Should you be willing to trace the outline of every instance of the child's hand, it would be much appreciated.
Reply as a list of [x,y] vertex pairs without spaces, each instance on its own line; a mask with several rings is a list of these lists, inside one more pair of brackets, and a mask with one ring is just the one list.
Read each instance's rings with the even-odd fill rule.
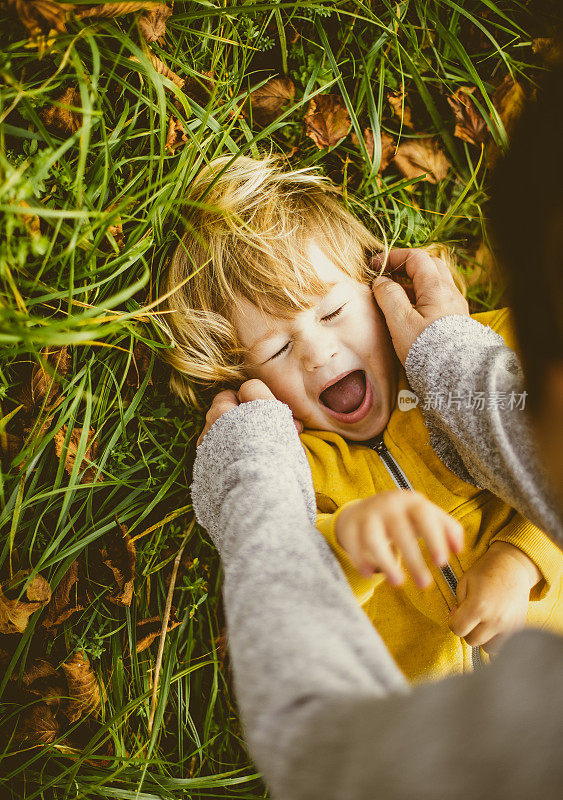
[[[227,411],[243,403],[258,399],[276,399],[274,395],[264,383],[257,379],[251,379],[242,384],[237,393],[231,390],[225,390],[218,393],[215,397],[209,410],[206,415],[206,424],[197,441],[196,446],[200,445],[205,435],[216,421]],[[298,420],[294,419],[294,424],[299,434],[303,429],[303,424]]]
[[471,646],[482,646],[488,653],[495,653],[507,634],[525,626],[530,592],[542,576],[533,562],[518,548],[503,542],[494,542],[485,554],[463,576],[457,584],[457,598],[459,605],[452,610],[448,624],[451,630]]
[[419,588],[426,588],[433,581],[416,539],[423,538],[435,563],[440,566],[446,564],[450,551],[461,552],[463,545],[463,530],[462,525],[418,492],[407,490],[394,490],[371,496],[344,509],[337,517],[335,531],[337,540],[346,551],[360,573],[367,577],[376,572],[383,572],[391,585],[400,585],[406,579],[395,555],[398,550]]

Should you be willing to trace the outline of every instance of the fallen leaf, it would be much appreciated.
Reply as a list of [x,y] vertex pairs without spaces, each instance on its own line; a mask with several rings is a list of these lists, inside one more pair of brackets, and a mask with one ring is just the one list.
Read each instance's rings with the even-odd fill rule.
[[29,742],[33,745],[44,745],[52,743],[59,736],[60,730],[60,725],[52,709],[47,703],[42,701],[35,704],[30,708],[26,709],[20,717],[16,731],[16,739],[20,742]]
[[[37,215],[29,214],[22,214],[21,218],[25,225],[31,237],[34,238],[41,235],[40,224],[40,220]],[[21,208],[30,208],[29,204],[24,200],[20,200],[17,205]]]
[[[382,173],[389,165],[395,153],[395,139],[386,132],[381,130],[381,159],[378,173]],[[364,130],[364,140],[371,160],[373,160],[375,145],[373,132],[370,126]],[[359,146],[359,141],[354,131],[351,136],[351,140],[354,145]]]
[[468,287],[473,287],[480,284],[486,286],[494,285],[495,286],[502,285],[501,275],[498,263],[493,253],[490,249],[484,242],[480,241],[473,246],[466,256],[459,253],[460,260],[465,269],[465,280]]
[[96,677],[92,669],[87,656],[84,652],[77,651],[67,658],[61,665],[67,681],[69,698],[63,702],[61,710],[72,724],[84,715],[91,713],[97,714],[100,707],[100,691]]
[[412,111],[406,99],[406,94],[402,84],[399,91],[391,90],[387,92],[387,98],[393,110],[393,115],[400,120],[404,126],[413,128],[412,115]]
[[[34,409],[42,405],[44,400],[48,406],[57,394],[58,394],[60,387],[53,375],[49,373],[43,364],[46,361],[53,371],[61,375],[66,374],[70,363],[70,358],[66,345],[61,348],[46,348],[41,351],[40,363],[33,366],[30,387],[30,396]],[[26,409],[29,411],[33,409]]]
[[31,570],[21,570],[16,573],[11,580],[4,581],[0,588],[0,633],[6,634],[21,633],[26,629],[31,614],[45,606],[51,598],[51,592],[49,584],[40,574],[36,574],[26,588],[22,597],[20,595],[23,583],[23,578],[30,574]]
[[[157,73],[167,78],[177,85],[179,88],[183,88],[185,80],[175,73],[153,53],[149,51],[148,55],[153,67]],[[133,56],[130,61],[141,63],[137,57]]]
[[76,88],[72,87],[68,87],[56,100],[57,104],[46,109],[42,109],[39,113],[46,125],[50,126],[62,132],[74,133],[79,130],[82,124],[82,115],[72,107],[81,107],[80,95]]
[[422,139],[406,141],[400,144],[392,161],[406,178],[412,178],[426,174],[423,179],[431,183],[436,183],[445,178],[450,167],[450,163],[434,138],[422,138]]
[[156,2],[124,2],[120,3],[114,3],[102,4],[76,11],[76,18],[83,19],[94,17],[100,17],[111,18],[120,16],[140,10],[151,9],[155,9],[159,4]]
[[21,450],[23,446],[23,441],[20,436],[4,431],[0,431],[0,450],[2,451],[2,455],[6,458],[7,463],[11,463],[15,457]]
[[50,662],[42,658],[37,658],[28,666],[22,676],[22,682],[27,688],[30,694],[36,695],[49,706],[58,707],[67,694],[67,689],[66,682],[63,676],[59,674]]
[[51,0],[8,0],[8,4],[14,7],[22,23],[27,29],[32,39],[38,38],[41,34],[46,33],[53,29],[60,33],[66,32],[66,24],[70,11],[74,8],[74,4],[58,2]]
[[295,86],[291,79],[285,77],[281,78],[277,77],[271,79],[267,83],[251,92],[249,99],[253,118],[259,125],[266,126],[276,119],[281,113],[284,106],[289,102],[294,100],[295,94]]
[[[150,366],[152,353],[151,349],[142,341],[136,339],[133,349],[133,357],[127,373],[126,382],[128,386],[139,386],[141,381],[146,374]],[[152,377],[150,377],[148,383],[153,385]]]
[[[509,136],[517,120],[520,116],[524,108],[526,101],[525,93],[522,87],[519,83],[514,81],[510,74],[508,74],[494,92],[492,100],[494,105],[498,112],[506,131]],[[500,149],[492,140],[488,147],[487,154],[489,166],[493,169],[499,157]]]
[[456,123],[454,134],[455,136],[472,144],[478,146],[487,138],[488,132],[487,125],[474,104],[471,99],[471,94],[475,91],[475,87],[460,87],[452,96],[447,98],[449,104],[454,112]]
[[[188,75],[184,82],[183,92],[198,103],[200,106],[205,107],[208,103],[211,96],[215,88],[215,83],[212,71],[205,71],[201,76]],[[182,110],[181,105],[177,105],[178,109]],[[174,103],[178,104],[177,99]]]
[[83,606],[77,602],[75,585],[78,580],[78,561],[74,561],[71,565],[54,592],[42,618],[41,624],[48,629],[56,628],[77,611],[82,610]]
[[348,112],[340,96],[332,94],[321,94],[310,100],[304,120],[306,127],[306,133],[314,142],[319,149],[335,146],[348,134],[351,122]]
[[535,54],[539,55],[543,62],[550,67],[556,67],[563,63],[563,40],[551,38],[537,38],[532,40],[532,49]]
[[[139,621],[137,624],[136,633],[137,642],[136,647],[136,652],[139,653],[145,650],[153,643],[156,638],[160,636],[162,625],[162,620],[159,615]],[[182,623],[176,618],[174,608],[171,611],[167,627],[167,634]]]
[[180,121],[175,117],[171,115],[169,122],[165,148],[173,152],[178,147],[188,142],[188,138],[185,129]]
[[31,664],[27,666],[22,676],[22,683],[27,687],[39,680],[48,677],[53,677],[58,673],[50,662],[43,658],[39,658],[34,660]]
[[143,12],[138,19],[139,28],[144,39],[149,44],[155,41],[162,43],[166,33],[166,22],[172,13],[172,10],[165,4],[160,4],[154,8]]
[[135,545],[128,533],[126,526],[119,524],[119,528],[114,529],[110,534],[104,534],[101,555],[103,562],[112,572],[118,589],[112,593],[108,598],[117,605],[130,606],[133,594],[133,585],[135,573],[136,553]]
[[[54,439],[56,453],[59,459],[62,459],[64,450],[64,467],[68,474],[71,475],[76,458],[80,439],[83,429],[80,427],[75,427],[72,431],[66,452],[64,449],[64,443],[68,426],[65,425],[56,432]],[[90,427],[87,436],[87,441],[83,461],[80,467],[82,470],[86,465],[87,461],[91,461],[95,460],[99,445],[97,439],[92,440],[96,432],[94,428]],[[97,469],[93,466],[89,466],[83,473],[80,482],[85,483],[93,482]],[[97,480],[102,480],[101,474]]]
[[508,134],[512,130],[516,121],[522,113],[526,100],[524,91],[522,87],[518,82],[514,81],[511,75],[507,75],[495,91],[493,95],[493,103],[499,113]]

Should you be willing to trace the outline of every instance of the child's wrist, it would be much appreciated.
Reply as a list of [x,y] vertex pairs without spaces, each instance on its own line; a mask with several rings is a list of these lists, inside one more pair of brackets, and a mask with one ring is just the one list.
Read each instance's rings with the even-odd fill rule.
[[489,550],[494,549],[495,552],[503,552],[509,557],[514,559],[520,563],[527,573],[530,581],[530,591],[542,578],[542,574],[537,566],[530,557],[517,547],[509,543],[500,541],[496,541],[490,545]]

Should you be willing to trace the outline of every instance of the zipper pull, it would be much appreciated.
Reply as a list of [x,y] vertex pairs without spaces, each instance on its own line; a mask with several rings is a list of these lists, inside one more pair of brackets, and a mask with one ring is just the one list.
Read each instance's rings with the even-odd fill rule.
[[386,448],[383,439],[383,435],[379,435],[373,439],[371,445],[372,449],[379,453],[383,452]]

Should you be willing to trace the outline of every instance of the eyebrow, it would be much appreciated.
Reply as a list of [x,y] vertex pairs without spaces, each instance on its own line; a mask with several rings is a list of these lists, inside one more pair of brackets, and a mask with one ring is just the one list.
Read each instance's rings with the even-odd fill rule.
[[[280,334],[276,329],[269,328],[264,334],[256,339],[247,349],[248,353],[252,350],[259,344],[273,336]],[[318,308],[319,305],[331,294],[333,290],[339,283],[338,281],[334,281],[327,284],[330,287],[328,292],[317,304],[314,308]],[[313,306],[309,307],[312,308]]]

